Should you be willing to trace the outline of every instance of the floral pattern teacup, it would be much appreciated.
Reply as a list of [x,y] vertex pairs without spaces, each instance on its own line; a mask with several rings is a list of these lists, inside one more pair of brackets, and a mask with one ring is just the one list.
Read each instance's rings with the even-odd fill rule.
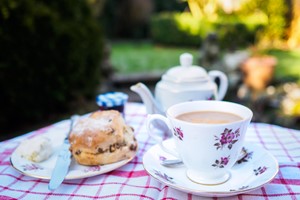
[[[158,142],[163,150],[182,160],[187,169],[186,174],[188,178],[197,183],[204,184],[220,184],[226,181],[230,178],[230,170],[237,160],[242,149],[246,131],[253,115],[252,111],[246,107],[242,105],[230,102],[220,101],[196,101],[180,103],[172,106],[166,112],[167,117],[158,114],[148,115],[147,126],[149,135]],[[193,123],[177,119],[176,117],[180,114],[197,111],[212,111],[233,113],[240,116],[242,119],[234,122],[214,124],[198,123]],[[152,128],[152,122],[155,120],[161,120],[167,125],[173,134],[176,149],[169,149],[163,145],[163,140]]]

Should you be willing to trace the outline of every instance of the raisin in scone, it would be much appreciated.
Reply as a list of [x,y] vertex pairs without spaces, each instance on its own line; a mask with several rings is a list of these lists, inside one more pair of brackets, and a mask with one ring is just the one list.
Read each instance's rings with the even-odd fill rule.
[[107,111],[99,111],[92,113],[89,117],[79,120],[73,129],[71,133],[69,138],[70,144],[70,149],[73,156],[79,164],[86,165],[102,165],[116,162],[122,160],[130,158],[134,156],[137,149],[137,142],[134,136],[133,129],[125,124],[124,120],[119,111],[109,110]]

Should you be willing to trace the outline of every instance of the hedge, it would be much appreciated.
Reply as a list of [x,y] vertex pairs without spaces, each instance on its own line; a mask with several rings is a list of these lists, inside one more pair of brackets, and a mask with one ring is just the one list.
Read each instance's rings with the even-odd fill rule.
[[247,46],[247,45],[255,43],[256,35],[257,31],[263,27],[264,23],[258,22],[255,24],[236,18],[234,20],[221,17],[217,20],[212,20],[204,18],[200,19],[194,19],[190,13],[176,13],[163,13],[157,14],[152,17],[150,27],[153,41],[157,43],[169,45],[189,46],[193,46],[197,47],[201,46],[202,42],[206,37],[209,33],[213,32],[217,34],[220,45],[223,48],[232,48],[232,46],[239,47]]
[[64,112],[69,110],[70,102],[85,98],[94,98],[96,89],[99,85],[101,73],[100,63],[102,54],[102,31],[91,13],[90,9],[85,0],[54,0],[50,1],[40,0],[2,0],[0,4],[0,87],[1,94],[0,103],[1,114],[0,119],[1,129],[44,120],[45,118],[58,112]]

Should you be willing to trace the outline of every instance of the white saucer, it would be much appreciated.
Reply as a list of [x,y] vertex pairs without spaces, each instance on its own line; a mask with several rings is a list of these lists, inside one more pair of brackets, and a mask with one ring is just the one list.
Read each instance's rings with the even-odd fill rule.
[[[229,180],[222,184],[216,185],[204,185],[198,184],[190,180],[186,175],[186,169],[184,165],[180,165],[175,167],[165,167],[160,164],[160,161],[164,159],[174,159],[174,157],[169,154],[164,152],[158,145],[152,147],[144,154],[143,163],[145,170],[153,177],[159,181],[173,188],[184,192],[207,197],[222,197],[235,195],[251,191],[257,189],[270,182],[275,177],[279,170],[278,162],[269,152],[258,146],[249,143],[245,143],[244,147],[247,152],[247,156],[239,162],[235,164],[231,171],[231,176]],[[174,147],[174,143],[172,139],[164,140],[165,146]]]
[[[63,142],[65,135],[58,131],[48,131],[50,132],[43,134],[51,140],[54,151],[53,155],[48,159],[42,162],[36,163],[37,162],[32,162],[22,157],[15,151],[12,154],[10,158],[11,165],[18,171],[23,174],[29,176],[42,179],[46,179],[50,180],[56,161],[61,145]],[[76,162],[74,158],[72,159],[68,173],[65,178],[65,180],[78,179],[95,176],[98,175],[109,172],[123,166],[129,162],[135,157],[136,151],[133,157],[115,163],[103,165],[95,166],[87,166],[81,165]]]

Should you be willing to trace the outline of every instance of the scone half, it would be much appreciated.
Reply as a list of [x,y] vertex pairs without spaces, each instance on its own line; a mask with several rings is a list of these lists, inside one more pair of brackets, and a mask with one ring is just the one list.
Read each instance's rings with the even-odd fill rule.
[[70,149],[74,158],[79,164],[84,165],[103,165],[117,162],[125,159],[129,159],[135,156],[137,149],[137,142],[134,136],[134,131],[131,127],[126,125],[122,117],[119,112],[115,111],[100,111],[92,114],[89,118],[85,119],[75,126],[73,131],[70,136]]

